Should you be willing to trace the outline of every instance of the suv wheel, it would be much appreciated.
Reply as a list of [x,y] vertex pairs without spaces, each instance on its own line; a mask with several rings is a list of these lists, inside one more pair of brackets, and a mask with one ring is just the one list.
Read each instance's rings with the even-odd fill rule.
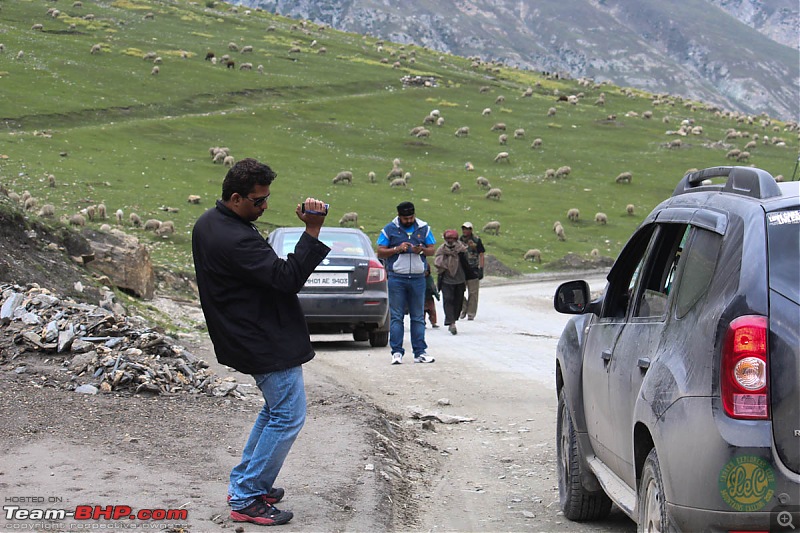
[[603,490],[592,492],[586,490],[582,485],[580,480],[581,476],[578,446],[567,403],[565,391],[561,389],[558,400],[557,437],[557,463],[560,507],[565,517],[573,521],[592,520],[604,518],[609,514],[611,507],[611,501]]
[[389,331],[374,330],[369,332],[369,339],[371,347],[384,347],[388,345],[389,341]]
[[643,467],[642,476],[638,493],[638,531],[643,532],[665,533],[675,531],[669,519],[666,509],[666,504],[658,456],[654,447],[648,455]]
[[366,329],[362,328],[356,328],[353,332],[354,341],[359,341],[359,342],[368,340],[370,337],[369,333]]

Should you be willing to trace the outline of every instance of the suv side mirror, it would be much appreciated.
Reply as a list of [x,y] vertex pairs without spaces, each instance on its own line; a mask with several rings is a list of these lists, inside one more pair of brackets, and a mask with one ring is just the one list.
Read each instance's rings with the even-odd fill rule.
[[567,314],[582,314],[587,310],[590,298],[590,289],[588,283],[582,280],[572,281],[561,284],[556,290],[554,298],[554,307],[557,312]]

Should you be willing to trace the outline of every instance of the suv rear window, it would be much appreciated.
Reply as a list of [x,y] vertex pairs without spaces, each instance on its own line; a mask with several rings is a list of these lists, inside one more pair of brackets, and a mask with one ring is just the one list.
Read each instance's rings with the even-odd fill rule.
[[767,213],[767,229],[769,264],[769,282],[770,288],[796,303],[800,303],[800,210],[790,210]]

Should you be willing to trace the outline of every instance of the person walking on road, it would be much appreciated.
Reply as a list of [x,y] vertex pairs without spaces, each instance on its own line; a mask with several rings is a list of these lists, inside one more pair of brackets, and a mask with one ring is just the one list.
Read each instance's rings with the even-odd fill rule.
[[462,233],[459,240],[467,246],[467,260],[472,271],[471,275],[474,279],[467,279],[466,284],[467,293],[464,297],[464,301],[460,315],[461,319],[466,318],[473,321],[477,313],[479,297],[480,282],[483,278],[485,249],[481,239],[474,233],[472,223],[467,221],[461,225]]
[[285,260],[279,257],[252,223],[266,211],[271,184],[277,175],[270,167],[248,157],[236,163],[223,179],[221,199],[197,219],[192,232],[192,249],[201,305],[218,361],[243,373],[252,375],[266,402],[258,415],[243,450],[240,463],[231,470],[228,495],[232,521],[269,525],[284,524],[292,519],[294,513],[274,507],[283,497],[286,491],[273,485],[306,418],[306,399],[302,368],[315,354],[297,294],[316,267],[331,250],[318,239],[324,220],[324,203],[311,197],[296,206],[295,214],[306,227],[294,250]]
[[416,218],[414,204],[405,200],[397,206],[397,216],[383,228],[377,240],[377,254],[379,258],[386,259],[388,278],[390,313],[390,345],[392,354],[391,364],[401,364],[405,351],[403,347],[405,310],[408,309],[410,317],[410,332],[414,361],[418,363],[432,363],[436,360],[426,353],[424,308],[425,286],[425,257],[435,253],[435,239],[427,223]]
[[449,228],[443,235],[445,242],[436,249],[434,263],[439,273],[439,283],[445,315],[445,324],[451,334],[456,335],[457,331],[456,323],[460,315],[466,284],[466,269],[467,265],[466,254],[467,246],[459,241],[457,231]]

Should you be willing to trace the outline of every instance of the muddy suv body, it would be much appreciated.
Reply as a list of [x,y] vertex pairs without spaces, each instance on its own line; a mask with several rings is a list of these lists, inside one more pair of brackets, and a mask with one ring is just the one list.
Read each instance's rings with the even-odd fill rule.
[[605,517],[613,501],[646,531],[752,531],[780,527],[791,517],[796,528],[800,506],[800,183],[777,183],[766,171],[745,167],[716,167],[685,175],[670,198],[658,205],[634,233],[611,269],[603,295],[591,302],[588,284],[582,281],[565,282],[556,292],[554,304],[559,312],[574,314],[564,329],[557,348],[556,385],[559,398],[558,431],[559,488],[562,511],[573,521]]

